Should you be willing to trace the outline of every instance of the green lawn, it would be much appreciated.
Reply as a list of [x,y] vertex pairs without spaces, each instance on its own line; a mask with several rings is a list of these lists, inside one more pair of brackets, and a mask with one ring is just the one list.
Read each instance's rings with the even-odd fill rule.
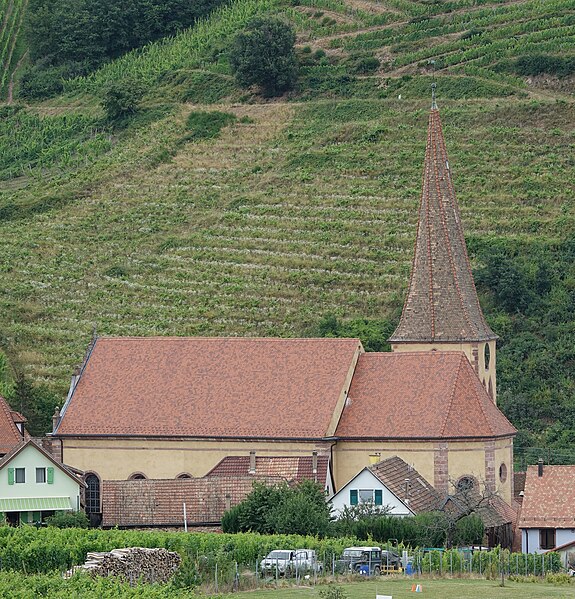
[[[488,580],[470,580],[466,579],[438,580],[419,580],[423,590],[422,594],[416,594],[411,591],[411,586],[416,581],[408,579],[382,579],[375,581],[369,581],[342,585],[350,599],[375,599],[376,594],[383,595],[389,595],[396,599],[411,599],[418,597],[429,599],[489,599],[506,598],[529,599],[570,598],[575,597],[575,585],[555,585],[544,583],[517,583],[506,581],[504,588],[500,587],[498,581]],[[311,597],[319,597],[319,591],[326,586],[319,586],[314,588],[294,588],[261,590],[245,593],[245,596],[256,599],[291,599]]]

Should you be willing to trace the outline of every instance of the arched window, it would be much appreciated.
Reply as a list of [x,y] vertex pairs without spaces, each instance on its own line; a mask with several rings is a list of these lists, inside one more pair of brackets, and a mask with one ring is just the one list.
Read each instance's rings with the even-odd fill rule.
[[100,478],[95,474],[91,473],[86,476],[85,481],[87,486],[85,494],[85,507],[87,514],[97,513],[101,513],[100,500]]
[[484,358],[485,370],[489,370],[490,365],[491,353],[490,348],[488,343],[486,343],[484,349]]
[[141,472],[133,472],[128,478],[128,480],[146,480],[147,478],[147,476]]
[[507,479],[507,468],[504,462],[500,465],[499,472],[499,476],[501,483],[505,483]]
[[176,476],[177,479],[191,479],[193,478],[189,473],[183,472],[185,473],[181,473]]
[[473,476],[465,475],[458,480],[456,484],[456,490],[459,492],[464,492],[473,490],[476,486],[476,481]]

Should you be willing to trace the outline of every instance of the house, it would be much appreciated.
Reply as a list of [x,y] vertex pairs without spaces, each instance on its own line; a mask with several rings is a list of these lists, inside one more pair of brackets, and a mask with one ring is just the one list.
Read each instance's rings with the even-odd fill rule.
[[23,523],[38,523],[53,515],[58,511],[80,511],[81,488],[85,486],[83,480],[65,466],[59,463],[48,453],[30,439],[21,443],[0,460],[0,510],[6,522],[13,525]]
[[354,477],[335,494],[330,499],[335,517],[345,508],[369,502],[376,506],[386,507],[390,516],[406,516],[438,509],[441,499],[440,493],[411,466],[398,457],[394,456],[378,462],[373,465],[366,467]]
[[524,493],[518,525],[522,532],[522,551],[526,553],[543,553],[548,550],[563,547],[575,540],[575,466],[571,465],[567,466],[544,465],[541,459],[538,464],[527,468]]
[[259,457],[253,452],[248,456],[232,456],[225,458],[202,478],[193,478],[187,473],[182,473],[175,479],[150,480],[138,475],[127,481],[102,481],[102,526],[107,527],[143,527],[147,526],[184,527],[184,517],[188,527],[219,530],[223,513],[241,502],[252,490],[254,482],[272,485],[285,483],[293,485],[306,480],[313,480],[329,489],[333,488],[329,477],[328,458],[316,455],[297,457]]
[[247,458],[253,451],[259,458],[316,456],[327,460],[334,492],[342,488],[378,454],[382,460],[396,456],[411,465],[445,497],[461,479],[476,484],[484,482],[510,504],[513,494],[513,441],[516,431],[496,406],[496,337],[484,319],[475,290],[447,156],[439,112],[434,102],[429,117],[422,192],[410,283],[399,326],[391,338],[392,353],[366,353],[359,339],[155,338],[114,337],[93,339],[81,368],[73,378],[62,412],[55,414],[52,437],[60,460],[86,471],[88,513],[100,514],[103,481],[125,481],[132,478],[177,479],[183,474],[202,479],[226,458]]
[[[563,567],[571,572],[575,571],[575,539],[562,545],[556,547],[546,552],[551,552],[558,553],[560,557],[561,563]],[[570,575],[574,575],[573,573]]]

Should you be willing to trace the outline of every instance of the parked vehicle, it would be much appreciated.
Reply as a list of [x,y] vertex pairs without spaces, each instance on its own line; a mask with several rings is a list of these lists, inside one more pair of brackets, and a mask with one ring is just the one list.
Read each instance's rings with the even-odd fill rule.
[[395,570],[399,570],[401,566],[401,559],[399,555],[391,550],[383,550],[379,547],[350,547],[345,549],[340,560],[338,560],[338,570],[342,572],[353,572],[368,575],[380,575],[382,571]]
[[351,547],[344,549],[341,559],[338,562],[338,570],[342,572],[352,572],[369,575],[379,575],[381,572],[381,547],[366,547]]
[[271,575],[286,576],[291,575],[294,568],[295,552],[294,550],[273,550],[260,562],[260,568],[262,575]]
[[295,551],[294,566],[297,572],[306,572],[308,571],[320,573],[323,571],[323,563],[317,560],[316,551],[311,549],[298,549]]

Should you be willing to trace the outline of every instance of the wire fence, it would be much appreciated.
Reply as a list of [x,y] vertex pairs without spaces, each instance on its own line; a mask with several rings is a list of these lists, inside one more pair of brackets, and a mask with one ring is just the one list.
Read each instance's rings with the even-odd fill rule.
[[560,557],[557,553],[535,554],[511,553],[506,550],[453,550],[434,549],[411,552],[404,551],[398,560],[389,553],[376,560],[367,559],[354,562],[343,560],[328,552],[310,557],[300,561],[281,558],[274,559],[264,556],[250,564],[241,564],[223,559],[203,563],[201,556],[189,562],[197,581],[206,589],[217,593],[286,585],[313,586],[332,581],[349,581],[356,577],[403,576],[415,578],[432,576],[447,577],[479,577],[491,579],[513,576],[530,576],[541,577],[562,571]]

